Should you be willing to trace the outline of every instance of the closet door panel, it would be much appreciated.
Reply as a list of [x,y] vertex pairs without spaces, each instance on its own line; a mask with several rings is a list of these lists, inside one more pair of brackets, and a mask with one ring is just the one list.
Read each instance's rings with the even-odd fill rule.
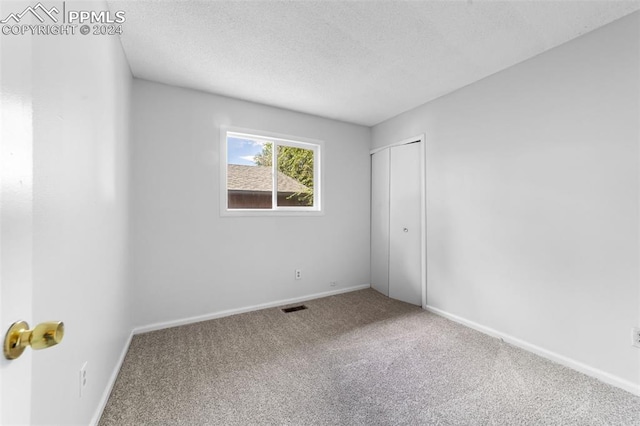
[[372,155],[371,160],[372,179],[371,180],[371,253],[371,286],[376,290],[388,296],[389,294],[389,202],[390,160],[389,149],[385,149]]
[[390,148],[390,201],[389,234],[389,296],[405,302],[421,306],[422,299],[421,292],[421,163],[421,143],[414,143]]

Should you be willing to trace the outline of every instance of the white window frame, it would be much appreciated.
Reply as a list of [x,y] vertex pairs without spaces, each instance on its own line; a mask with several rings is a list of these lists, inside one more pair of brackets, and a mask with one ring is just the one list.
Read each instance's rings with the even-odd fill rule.
[[[324,142],[319,140],[264,131],[225,126],[221,126],[220,131],[220,209],[220,215],[229,217],[246,216],[318,216],[324,214],[322,206],[323,194],[322,189],[323,185],[322,158],[324,150]],[[277,173],[272,173],[272,209],[229,209],[228,204],[227,177],[227,138],[229,134],[260,140],[267,140],[275,144],[272,151],[274,156],[272,164],[277,165],[277,145],[291,146],[306,149],[314,150],[314,198],[313,207],[289,206],[277,206]]]

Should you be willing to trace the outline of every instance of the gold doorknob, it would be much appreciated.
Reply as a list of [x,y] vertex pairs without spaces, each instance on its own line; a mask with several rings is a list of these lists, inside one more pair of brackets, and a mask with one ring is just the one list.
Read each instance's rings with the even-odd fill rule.
[[62,341],[64,334],[64,323],[60,321],[51,321],[38,324],[35,328],[30,330],[28,324],[24,321],[17,321],[11,325],[6,334],[4,342],[4,357],[10,360],[18,358],[29,345],[35,350],[44,349],[56,345]]

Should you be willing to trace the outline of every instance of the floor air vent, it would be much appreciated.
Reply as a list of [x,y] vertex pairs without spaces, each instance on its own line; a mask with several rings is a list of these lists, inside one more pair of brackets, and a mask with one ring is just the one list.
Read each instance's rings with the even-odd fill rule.
[[284,313],[289,313],[298,311],[308,309],[305,305],[297,305],[299,306],[295,306],[281,309]]

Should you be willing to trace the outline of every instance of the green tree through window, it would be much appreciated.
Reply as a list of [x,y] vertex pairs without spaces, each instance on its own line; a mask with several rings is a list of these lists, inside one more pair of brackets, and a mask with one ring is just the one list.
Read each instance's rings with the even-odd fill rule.
[[[296,197],[307,205],[312,206],[314,199],[314,154],[313,150],[283,145],[277,145],[277,170],[294,179],[307,187],[307,191],[294,194],[288,198]],[[273,143],[265,143],[261,152],[254,157],[254,162],[260,166],[272,166],[273,152]]]

